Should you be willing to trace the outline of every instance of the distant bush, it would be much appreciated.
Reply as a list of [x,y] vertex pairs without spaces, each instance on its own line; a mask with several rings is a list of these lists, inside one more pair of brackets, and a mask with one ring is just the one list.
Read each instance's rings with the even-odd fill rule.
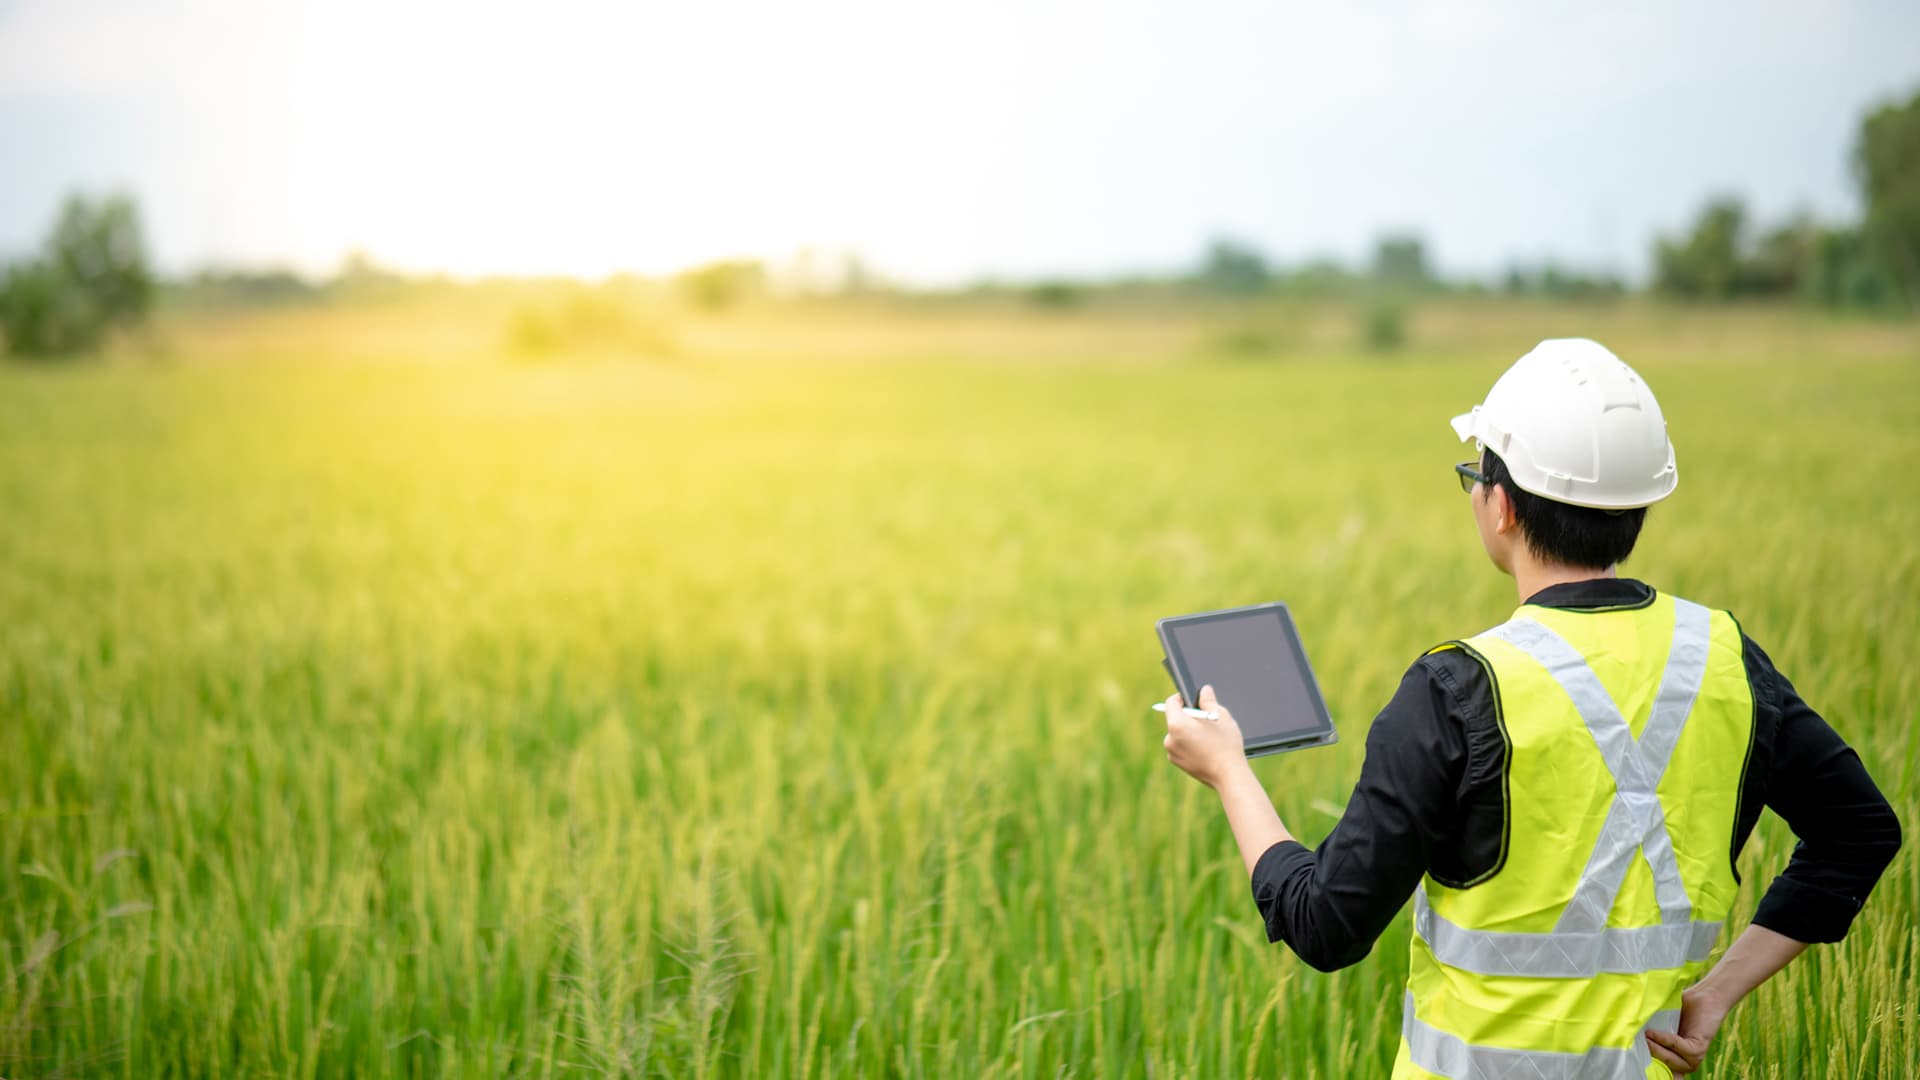
[[217,308],[239,308],[262,307],[317,301],[325,295],[323,288],[287,269],[263,270],[203,270],[168,289],[170,300],[187,305]]
[[1373,277],[1377,283],[1402,290],[1421,289],[1432,283],[1433,276],[1429,267],[1423,238],[1415,233],[1389,233],[1379,237],[1376,243],[1373,266]]
[[555,301],[521,304],[510,317],[506,329],[507,347],[516,355],[530,359],[546,358],[565,352],[658,356],[674,352],[675,342],[671,326],[665,318],[607,290],[577,287]]
[[1065,309],[1079,306],[1085,299],[1084,291],[1073,283],[1062,281],[1049,281],[1034,285],[1027,290],[1028,299],[1038,307],[1053,309]]
[[1626,292],[1626,284],[1619,277],[1606,273],[1592,273],[1569,269],[1551,261],[1536,267],[1515,266],[1508,269],[1501,284],[1501,290],[1505,295],[1519,297],[1542,297],[1556,300],[1585,301],[1608,301],[1620,299]]
[[1406,343],[1405,312],[1403,305],[1395,300],[1383,299],[1374,301],[1365,308],[1362,317],[1362,343],[1369,352],[1383,353],[1398,350]]
[[759,262],[751,260],[727,260],[707,264],[679,274],[675,281],[683,296],[696,307],[710,311],[719,311],[735,306],[744,300],[765,290],[766,278],[764,269]]
[[149,312],[154,289],[136,209],[128,197],[113,194],[96,202],[75,194],[66,200],[39,257],[9,266],[0,282],[0,333],[7,351],[18,355],[69,356],[95,349],[112,329],[139,324]]
[[1361,297],[1384,290],[1403,296],[1442,291],[1448,286],[1431,268],[1424,239],[1416,233],[1403,231],[1384,234],[1377,239],[1371,264],[1353,269],[1327,257],[1312,259],[1290,270],[1271,264],[1253,245],[1221,237],[1211,242],[1199,267],[1186,280],[1191,288],[1222,296]]

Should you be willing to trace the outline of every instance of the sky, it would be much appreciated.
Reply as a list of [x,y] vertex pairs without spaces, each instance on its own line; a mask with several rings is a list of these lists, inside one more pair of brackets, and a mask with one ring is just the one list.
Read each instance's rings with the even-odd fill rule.
[[488,4],[482,0],[0,0],[0,256],[36,247],[66,191],[120,189],[136,195],[161,269],[277,265],[323,274],[355,248],[399,269],[463,274],[662,273],[720,257],[788,258],[801,249],[855,253],[888,277],[925,284],[1166,271],[1194,264],[1211,236],[1237,237],[1284,265],[1322,256],[1361,260],[1384,230],[1417,230],[1441,269],[1478,276],[1549,257],[1578,267],[1644,275],[1654,234],[1681,229],[1710,194],[1740,194],[1762,221],[1803,209],[1832,220],[1859,215],[1846,160],[1865,109],[1920,90],[1920,6],[1910,0],[1570,3],[1396,0],[1369,3],[828,0]]

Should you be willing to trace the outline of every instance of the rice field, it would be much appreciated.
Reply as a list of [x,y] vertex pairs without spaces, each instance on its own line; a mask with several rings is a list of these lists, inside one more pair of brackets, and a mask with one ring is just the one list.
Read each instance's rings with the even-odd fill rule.
[[[1910,830],[1919,822],[1920,329],[1744,311],[1422,311],[1406,354],[1361,356],[1340,323],[1296,312],[805,311],[683,321],[656,355],[513,358],[489,313],[325,310],[176,319],[154,357],[58,368],[0,365],[0,1077],[1382,1076],[1398,1036],[1405,916],[1358,966],[1324,976],[1267,942],[1213,796],[1164,762],[1156,616],[1280,598],[1291,603],[1343,736],[1340,744],[1255,765],[1293,831],[1316,842],[1334,822],[1360,765],[1366,725],[1421,649],[1505,619],[1517,597],[1481,553],[1449,465],[1465,456],[1445,424],[1539,337],[1591,332],[1635,364],[1659,392],[1679,451],[1681,488],[1653,514],[1628,573],[1734,613],[1859,752]],[[1920,1076],[1920,865],[1909,842],[1843,944],[1817,947],[1735,1012],[1711,1054],[1706,1076]],[[1792,835],[1768,814],[1743,855],[1745,893],[1723,947],[1791,851]]]

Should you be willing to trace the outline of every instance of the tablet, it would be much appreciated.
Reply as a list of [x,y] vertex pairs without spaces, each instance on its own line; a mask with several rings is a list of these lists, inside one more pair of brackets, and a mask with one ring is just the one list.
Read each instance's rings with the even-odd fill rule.
[[1200,687],[1211,684],[1220,703],[1230,710],[1242,730],[1246,755],[1251,757],[1334,743],[1338,736],[1286,605],[1275,602],[1159,619],[1157,629],[1175,685],[1188,705],[1196,705]]

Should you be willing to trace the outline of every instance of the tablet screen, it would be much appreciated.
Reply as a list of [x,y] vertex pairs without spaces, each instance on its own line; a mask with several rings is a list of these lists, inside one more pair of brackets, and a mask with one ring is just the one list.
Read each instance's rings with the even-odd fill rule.
[[1272,604],[1165,620],[1164,640],[1172,666],[1189,678],[1191,686],[1181,688],[1192,700],[1201,685],[1212,684],[1220,701],[1233,712],[1249,748],[1331,735],[1331,722],[1287,612],[1282,605]]

